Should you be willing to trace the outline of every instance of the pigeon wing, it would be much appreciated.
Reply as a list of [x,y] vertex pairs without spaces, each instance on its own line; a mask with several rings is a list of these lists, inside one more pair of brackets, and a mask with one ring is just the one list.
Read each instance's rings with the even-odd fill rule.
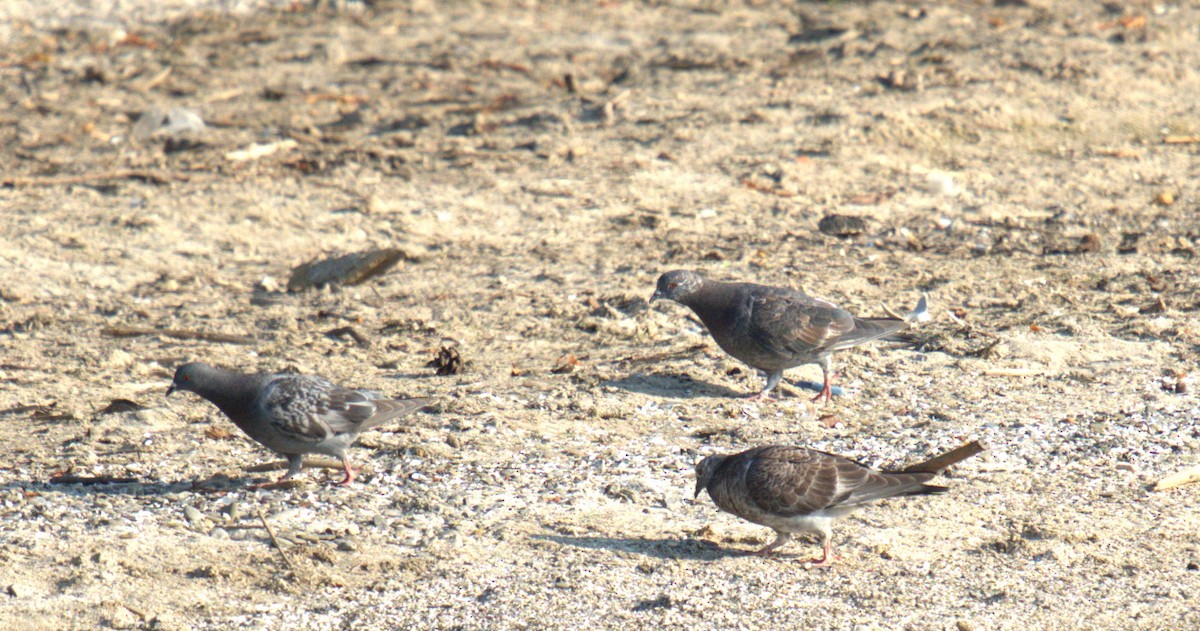
[[273,427],[282,434],[299,441],[317,443],[342,433],[355,431],[375,413],[375,403],[359,392],[340,387],[321,377],[309,376],[283,375],[271,381],[264,393],[264,403]]
[[746,489],[752,500],[765,511],[782,516],[799,516],[835,507],[846,501],[867,476],[869,470],[845,459],[815,450],[787,447],[767,447],[750,457],[754,459],[746,471]]
[[855,330],[855,319],[852,315],[830,303],[795,291],[765,287],[752,293],[750,304],[750,327],[759,333],[756,337],[765,349],[777,354],[788,353],[800,355],[819,354],[840,348],[844,339]]

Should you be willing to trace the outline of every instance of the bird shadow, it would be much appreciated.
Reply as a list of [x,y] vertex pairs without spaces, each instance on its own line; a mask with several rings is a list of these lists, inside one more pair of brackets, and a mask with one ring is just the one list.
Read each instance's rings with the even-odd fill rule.
[[[697,380],[686,374],[670,373],[657,373],[655,374],[635,374],[619,379],[604,381],[602,385],[616,387],[630,392],[668,398],[699,398],[720,397],[738,399],[751,398],[757,391],[738,391],[722,385]],[[782,383],[772,396],[803,398],[812,396],[801,391],[818,392],[824,387],[821,382],[799,379]],[[839,397],[846,395],[844,389],[834,384],[832,388],[832,396]]]
[[743,398],[747,394],[722,385],[699,381],[685,374],[667,373],[658,373],[654,374],[634,374],[618,379],[604,381],[601,385],[614,387],[630,392],[667,398],[703,398],[714,397]]
[[717,560],[725,558],[745,556],[746,551],[723,548],[709,541],[686,538],[679,539],[667,538],[658,539],[641,537],[568,536],[563,535],[532,535],[536,539],[586,549],[624,552],[662,559],[683,560]]

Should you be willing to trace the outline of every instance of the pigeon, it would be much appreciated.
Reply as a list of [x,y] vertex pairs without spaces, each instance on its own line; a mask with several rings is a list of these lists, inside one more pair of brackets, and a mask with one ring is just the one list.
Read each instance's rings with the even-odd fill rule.
[[707,280],[694,271],[678,270],[661,274],[651,301],[669,299],[689,307],[701,320],[721,348],[736,359],[767,373],[766,387],[752,398],[765,400],[782,378],[786,369],[815,362],[822,368],[824,386],[812,401],[831,399],[830,357],[832,353],[887,336],[915,321],[928,319],[926,300],[923,295],[916,308],[904,318],[859,318],[831,303],[791,289],[747,283],[731,283]]
[[775,529],[776,540],[752,554],[766,557],[790,540],[792,533],[809,533],[821,535],[823,548],[823,557],[808,561],[818,568],[833,563],[831,526],[833,521],[871,502],[893,497],[945,493],[948,487],[926,484],[946,468],[983,450],[983,446],[976,441],[900,472],[880,472],[843,457],[807,448],[782,446],[762,446],[732,455],[710,455],[696,464],[695,498],[705,489],[720,509],[752,522]]
[[284,456],[289,464],[288,470],[275,484],[289,480],[301,470],[303,453],[318,453],[340,458],[346,476],[338,485],[347,486],[355,477],[355,470],[350,463],[347,450],[361,432],[406,415],[431,404],[432,398],[384,399],[374,393],[343,388],[321,377],[289,374],[244,374],[193,361],[177,368],[167,396],[178,390],[194,392],[214,404],[253,440]]

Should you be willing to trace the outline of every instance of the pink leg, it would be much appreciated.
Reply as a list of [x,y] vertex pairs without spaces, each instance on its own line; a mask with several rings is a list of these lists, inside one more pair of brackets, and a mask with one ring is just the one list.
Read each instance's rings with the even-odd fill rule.
[[827,405],[830,401],[832,396],[831,384],[830,365],[828,357],[821,359],[818,363],[822,370],[823,378],[823,389],[811,400],[814,402],[820,401],[823,397]]
[[338,486],[348,486],[355,478],[355,470],[350,464],[348,456],[343,455],[342,460],[345,476],[343,480],[337,483]]
[[249,488],[260,489],[277,487],[289,481],[300,472],[303,465],[302,455],[286,455],[289,466],[286,472],[277,480],[273,482],[257,483],[249,486]]
[[832,396],[830,377],[826,374],[824,378],[823,389],[811,400],[815,402],[821,401],[823,397],[826,404],[829,403]]
[[767,381],[763,390],[754,395],[751,395],[747,398],[752,401],[763,401],[770,400],[772,391],[782,379],[783,374],[782,370],[768,372]]
[[831,539],[826,539],[823,548],[823,556],[819,559],[812,559],[808,562],[813,567],[829,568],[837,558],[831,554]]

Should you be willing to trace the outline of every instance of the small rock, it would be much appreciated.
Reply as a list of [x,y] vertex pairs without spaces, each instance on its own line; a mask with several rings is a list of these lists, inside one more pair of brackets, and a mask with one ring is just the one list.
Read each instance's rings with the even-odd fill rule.
[[230,538],[235,541],[243,541],[263,539],[267,538],[265,531],[260,529],[239,528],[230,531]]
[[127,367],[134,363],[134,359],[132,355],[120,349],[116,349],[111,352],[107,358],[103,361],[102,366],[106,368],[119,369]]
[[146,140],[162,137],[175,137],[204,131],[206,127],[201,117],[195,112],[189,109],[176,107],[170,110],[155,108],[144,113],[133,127],[132,135],[139,140]]
[[939,171],[932,171],[926,175],[926,188],[930,193],[948,196],[955,196],[960,192],[958,187],[952,174]]
[[866,231],[866,222],[860,217],[850,215],[834,214],[830,214],[822,218],[818,224],[818,228],[822,233],[843,238],[857,235]]
[[158,631],[181,631],[192,628],[185,624],[173,614],[169,612],[164,612],[155,616],[150,626]]
[[185,506],[183,512],[188,524],[194,527],[202,523],[206,517],[197,509],[191,506]]
[[124,607],[118,607],[111,618],[108,621],[108,625],[114,629],[132,629],[138,626],[138,619],[134,614]]
[[241,512],[240,503],[235,501],[229,505],[226,509],[230,522],[237,522],[241,517]]

